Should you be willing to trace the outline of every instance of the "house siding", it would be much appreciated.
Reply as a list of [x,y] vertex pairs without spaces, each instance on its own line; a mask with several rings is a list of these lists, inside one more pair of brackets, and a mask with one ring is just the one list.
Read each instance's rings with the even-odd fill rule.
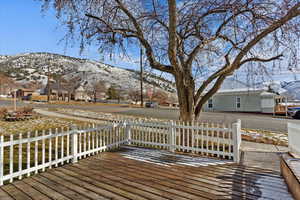
[[[208,108],[208,104],[206,103],[204,107],[204,111],[219,111],[248,112],[261,112],[261,98],[260,93],[249,93],[245,94],[218,94],[213,97],[213,108]],[[240,108],[237,108],[236,101],[237,96],[238,97],[240,98]]]

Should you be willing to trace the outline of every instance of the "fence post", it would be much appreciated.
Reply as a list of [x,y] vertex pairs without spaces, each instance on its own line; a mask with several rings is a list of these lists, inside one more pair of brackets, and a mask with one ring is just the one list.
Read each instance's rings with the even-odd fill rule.
[[71,134],[72,132],[71,139],[71,151],[73,159],[72,158],[72,163],[74,163],[78,162],[78,129],[76,125],[73,125],[71,128]]
[[125,121],[125,133],[128,145],[131,145],[131,128],[129,123],[127,122],[129,121]]
[[4,169],[4,145],[3,147],[4,143],[4,137],[2,134],[0,137],[0,185],[3,185]]
[[299,135],[300,129],[300,125],[295,123],[288,123],[288,142],[289,152],[294,153],[292,154],[300,155],[300,133]]
[[175,125],[173,121],[171,121],[170,126],[169,141],[169,149],[171,152],[175,152],[175,147],[176,133],[175,134],[176,129],[174,128],[174,124]]
[[233,147],[233,158],[234,162],[239,163],[240,161],[240,153],[241,137],[241,121],[239,118],[236,123],[233,123],[232,127],[232,131]]

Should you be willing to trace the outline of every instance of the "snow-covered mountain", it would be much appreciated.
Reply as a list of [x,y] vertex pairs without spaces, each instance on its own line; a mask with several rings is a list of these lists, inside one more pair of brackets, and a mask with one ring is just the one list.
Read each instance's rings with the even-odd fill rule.
[[294,81],[290,82],[282,82],[275,84],[273,84],[272,90],[278,93],[279,94],[286,96],[290,99],[293,100],[300,100],[300,81]]
[[[140,84],[139,72],[133,70],[129,70],[108,65],[100,62],[84,59],[82,59],[55,54],[47,53],[28,53],[12,56],[0,56],[0,71],[4,72],[8,74],[19,82],[39,81],[45,84],[47,80],[47,75],[49,69],[52,74],[58,74],[62,75],[66,78],[76,76],[81,78],[82,82],[87,83],[93,81],[91,80],[103,81],[111,85],[113,84],[120,87],[125,90],[138,89]],[[152,88],[154,87],[171,93],[175,92],[175,85],[171,82],[154,74],[146,73],[144,76],[145,88]]]
[[289,98],[289,100],[300,100],[300,81],[292,81],[288,82],[282,81],[274,81],[261,82],[254,85],[249,85],[251,84],[236,79],[236,78],[232,77],[228,77],[223,83],[221,87],[218,92],[222,92],[229,91],[233,92],[236,91],[244,91],[259,90],[272,92]]

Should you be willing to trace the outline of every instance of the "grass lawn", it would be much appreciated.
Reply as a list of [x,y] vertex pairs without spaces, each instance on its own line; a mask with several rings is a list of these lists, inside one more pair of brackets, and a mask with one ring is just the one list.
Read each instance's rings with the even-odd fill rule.
[[140,105],[129,104],[125,104],[109,103],[105,103],[95,102],[97,103],[91,102],[75,101],[69,101],[71,102],[63,101],[52,101],[48,104],[63,105],[75,105],[92,106],[114,106],[131,107],[140,107]]
[[73,120],[58,118],[45,117],[41,117],[39,118],[30,120],[20,121],[6,122],[8,121],[0,121],[0,134],[2,134],[6,136],[11,134],[26,133],[30,131],[31,132],[51,129],[58,128],[65,128],[70,126],[73,124],[79,125],[78,126],[86,124],[85,122],[84,122]]
[[[13,139],[15,140],[19,138],[19,133],[23,133],[22,134],[23,139],[28,137],[28,132],[30,132],[30,137],[35,137],[35,132],[37,132],[38,136],[41,136],[44,129],[45,134],[49,133],[50,128],[54,134],[56,128],[60,132],[66,131],[68,127],[75,124],[80,127],[89,125],[85,122],[60,118],[42,117],[38,117],[40,118],[30,120],[22,121],[16,121],[12,122],[0,121],[0,134],[4,134],[4,141],[10,141],[10,135],[13,135]],[[13,146],[14,157],[13,155],[13,172],[18,171],[19,161],[18,163],[19,155],[19,143]],[[4,172],[6,175],[9,171],[9,167],[10,157],[9,158],[10,148],[5,146],[4,151]],[[22,168],[26,170],[27,164],[27,143],[22,145]],[[59,137],[58,144],[58,154],[61,158],[61,151],[62,139],[64,142],[64,155],[66,155],[67,149],[66,143],[68,138],[65,136],[63,137]],[[35,162],[34,155],[34,142],[30,142],[30,166],[33,167]],[[41,164],[42,162],[42,141],[38,141],[38,163]],[[45,151],[46,149],[45,157],[47,162],[49,158],[49,138],[45,142]],[[52,143],[52,160],[54,159],[55,149],[54,150],[55,138],[51,139]]]

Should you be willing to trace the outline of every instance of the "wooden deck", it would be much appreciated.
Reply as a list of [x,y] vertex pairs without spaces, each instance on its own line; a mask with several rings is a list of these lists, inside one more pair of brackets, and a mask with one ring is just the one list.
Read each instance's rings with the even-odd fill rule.
[[166,151],[124,147],[121,151],[115,152],[107,152],[82,160],[75,164],[68,164],[62,167],[55,168],[31,177],[5,185],[0,188],[0,199],[4,200],[21,199],[19,200],[36,199],[40,199],[44,200],[51,199],[93,199],[97,200],[106,199],[159,199],[194,199],[198,200],[205,199],[282,199],[286,200],[292,198],[283,179],[279,173],[274,171],[251,167],[247,167],[217,160],[199,157],[192,157],[184,155],[173,154]]

